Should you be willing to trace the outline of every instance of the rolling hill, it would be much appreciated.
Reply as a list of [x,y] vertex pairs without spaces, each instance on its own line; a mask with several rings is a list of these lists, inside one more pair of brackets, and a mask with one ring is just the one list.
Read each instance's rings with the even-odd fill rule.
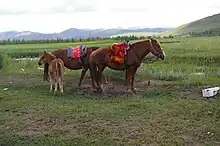
[[207,30],[213,29],[220,28],[220,13],[218,14],[217,14],[210,16],[204,18],[196,21],[191,22],[187,24],[182,25],[178,27],[177,28],[172,30],[168,30],[159,34],[160,36],[177,35],[187,35],[192,32],[203,32]]
[[0,32],[0,40],[6,40],[10,39],[23,40],[21,39],[28,40],[35,40],[54,39],[61,38],[65,39],[70,38],[75,38],[79,39],[80,38],[99,37],[109,37],[115,35],[129,33],[134,33],[138,32],[145,33],[147,32],[152,33],[158,33],[167,30],[169,30],[169,28],[137,28],[123,29],[119,28],[107,29],[83,29],[72,28],[68,29],[59,33],[53,33],[49,34],[34,32],[28,31],[18,32],[16,31]]

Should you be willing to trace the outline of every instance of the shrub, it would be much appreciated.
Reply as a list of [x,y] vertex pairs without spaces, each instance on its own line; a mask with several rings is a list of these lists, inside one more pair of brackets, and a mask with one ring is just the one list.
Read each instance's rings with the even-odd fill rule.
[[4,58],[3,54],[0,54],[0,69],[4,68],[3,67],[4,62]]
[[8,62],[8,55],[6,54],[0,54],[0,69],[1,69],[5,66],[7,66]]

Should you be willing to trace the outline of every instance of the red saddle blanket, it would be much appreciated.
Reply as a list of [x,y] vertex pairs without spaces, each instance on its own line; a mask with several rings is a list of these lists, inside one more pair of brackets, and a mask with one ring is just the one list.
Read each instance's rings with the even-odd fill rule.
[[125,56],[128,48],[128,45],[125,43],[116,43],[112,45],[109,51],[110,61],[111,62],[119,64],[123,64],[125,60]]
[[85,55],[87,52],[86,53],[87,49],[85,45],[79,45],[79,46],[68,48],[67,49],[67,56],[74,59],[80,58],[80,57]]

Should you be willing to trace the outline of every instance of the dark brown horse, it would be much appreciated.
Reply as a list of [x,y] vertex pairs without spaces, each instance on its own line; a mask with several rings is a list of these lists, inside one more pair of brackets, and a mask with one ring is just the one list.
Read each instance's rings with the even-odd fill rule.
[[[85,56],[81,57],[81,61],[78,59],[72,59],[68,58],[67,53],[67,52],[66,48],[61,48],[56,50],[52,52],[51,53],[62,60],[63,60],[64,64],[65,67],[72,70],[77,70],[82,69],[80,80],[78,84],[78,88],[80,88],[83,80],[86,73],[89,68],[89,62],[88,64],[90,54],[95,50],[99,48],[100,47],[87,47],[87,54],[86,52]],[[48,81],[48,65],[46,62],[44,65],[44,81]],[[92,87],[95,88],[94,82],[92,79]],[[40,62],[38,62],[38,65],[42,65],[42,63]],[[107,82],[105,75],[104,77],[106,82]],[[40,60],[43,58],[38,59]]]
[[132,44],[129,44],[129,49],[127,50],[127,54],[125,57],[125,63],[121,64],[116,64],[113,62],[109,61],[109,51],[111,48],[111,46],[106,47],[102,47],[92,52],[89,58],[90,67],[92,74],[92,80],[96,80],[95,81],[97,85],[97,89],[102,91],[103,93],[103,85],[101,79],[102,73],[106,67],[108,67],[115,70],[126,71],[125,80],[125,84],[127,91],[129,90],[128,86],[128,82],[130,83],[132,92],[135,92],[134,84],[134,80],[136,72],[141,63],[145,56],[151,52],[154,56],[163,60],[164,60],[165,56],[165,54],[158,40],[151,38],[153,39],[149,39],[136,42]]

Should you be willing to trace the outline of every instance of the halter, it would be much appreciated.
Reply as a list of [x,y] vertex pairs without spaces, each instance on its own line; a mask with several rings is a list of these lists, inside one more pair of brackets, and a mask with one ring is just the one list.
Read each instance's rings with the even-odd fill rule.
[[[157,60],[159,58],[158,55],[163,52],[159,52],[153,47],[151,39],[149,40],[150,44],[150,45],[154,52],[156,57],[157,57]],[[154,54],[153,53],[153,55],[154,55]],[[155,59],[155,61],[156,61],[156,60]]]

